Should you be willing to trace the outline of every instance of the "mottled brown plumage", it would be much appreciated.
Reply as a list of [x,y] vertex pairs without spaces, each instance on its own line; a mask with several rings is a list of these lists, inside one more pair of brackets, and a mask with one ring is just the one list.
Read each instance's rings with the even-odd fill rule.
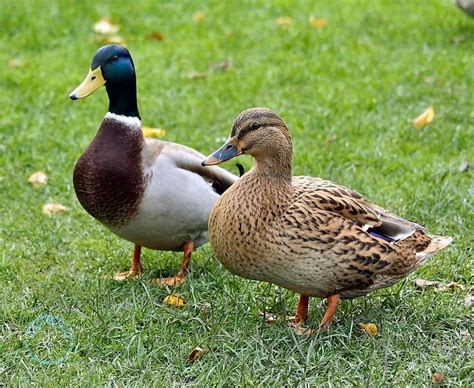
[[[301,319],[306,319],[307,296],[331,297],[331,311],[325,315],[322,324],[330,324],[339,298],[354,298],[393,284],[407,275],[425,261],[428,256],[443,248],[451,242],[451,237],[428,236],[421,225],[403,219],[367,201],[362,195],[332,182],[317,178],[291,175],[292,151],[291,139],[286,124],[275,113],[263,108],[254,108],[242,112],[234,123],[230,139],[221,149],[204,161],[205,165],[216,164],[242,153],[251,154],[256,160],[256,165],[222,195],[213,208],[209,221],[210,241],[218,258],[226,268],[238,275],[252,279],[274,283],[299,293],[303,296],[298,309]],[[234,155],[228,155],[229,150],[234,150]]]

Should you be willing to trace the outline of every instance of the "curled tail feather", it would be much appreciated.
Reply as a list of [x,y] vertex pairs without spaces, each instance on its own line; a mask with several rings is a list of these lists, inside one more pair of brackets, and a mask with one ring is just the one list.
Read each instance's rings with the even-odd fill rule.
[[430,256],[447,247],[453,240],[453,238],[448,236],[428,236],[431,240],[430,242],[422,251],[416,252],[416,256],[422,258],[426,258]]
[[389,271],[392,276],[405,276],[413,271],[425,262],[429,257],[448,246],[453,241],[453,237],[437,236],[432,236],[425,234],[422,230],[417,230],[415,233],[403,240],[397,242],[393,244],[399,250],[399,259],[392,263],[392,266],[390,266]]

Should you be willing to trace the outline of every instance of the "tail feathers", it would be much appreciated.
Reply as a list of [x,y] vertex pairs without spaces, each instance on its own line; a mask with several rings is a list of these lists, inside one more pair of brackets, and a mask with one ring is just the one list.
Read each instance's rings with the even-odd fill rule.
[[429,236],[431,239],[430,243],[421,251],[420,252],[416,252],[416,256],[419,257],[426,257],[430,256],[447,247],[453,240],[453,238],[448,236]]

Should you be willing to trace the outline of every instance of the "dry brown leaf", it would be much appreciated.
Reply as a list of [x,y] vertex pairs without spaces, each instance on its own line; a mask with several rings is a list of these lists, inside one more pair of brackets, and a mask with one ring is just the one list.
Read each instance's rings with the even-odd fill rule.
[[413,125],[414,123],[415,128],[420,129],[424,127],[428,124],[433,121],[435,115],[435,111],[433,107],[429,106],[423,113],[413,120]]
[[102,34],[112,34],[116,33],[120,30],[120,26],[117,24],[113,23],[110,19],[106,18],[102,18],[92,26],[95,33]]
[[289,27],[293,25],[293,19],[290,17],[278,17],[276,20],[276,24],[281,27]]
[[28,180],[32,185],[33,187],[37,188],[41,187],[46,186],[48,181],[48,177],[45,172],[40,171],[38,171],[34,173],[28,178]]
[[300,324],[298,323],[299,324],[294,323],[296,316],[287,316],[278,314],[274,314],[266,311],[260,311],[259,313],[264,319],[266,323],[271,324],[272,324],[278,321],[286,321],[289,326],[294,327]]
[[337,139],[337,135],[335,134],[330,135],[328,138],[327,137],[324,141],[325,144],[328,145],[333,142]]
[[443,374],[439,372],[435,372],[432,376],[432,378],[431,379],[433,384],[437,384],[441,383],[444,379],[444,375]]
[[43,213],[48,216],[52,216],[59,213],[65,212],[69,210],[68,208],[62,205],[53,203],[47,203],[49,204],[45,204],[42,209]]
[[465,329],[467,330],[462,330],[460,333],[461,336],[465,339],[470,341],[472,338],[470,333],[469,330]]
[[372,336],[374,336],[378,335],[378,328],[376,324],[372,323],[359,323],[359,328],[367,333]]
[[452,43],[456,45],[465,42],[469,40],[469,35],[465,34],[461,34],[461,35],[454,36],[451,40],[451,44]]
[[24,66],[25,64],[24,60],[17,58],[13,58],[9,60],[8,65],[9,67],[14,68],[19,68]]
[[212,71],[217,71],[215,72],[221,71],[225,71],[229,70],[233,68],[233,63],[231,59],[226,59],[222,61],[212,64],[209,66]]
[[443,292],[446,291],[453,289],[459,289],[463,290],[464,288],[465,287],[460,284],[455,282],[445,283],[438,281],[433,281],[422,279],[416,279],[415,284],[415,286],[421,289],[433,288],[437,291]]
[[158,31],[151,31],[147,36],[148,39],[153,40],[162,41],[165,39],[165,35],[162,33]]
[[192,352],[188,355],[187,360],[189,362],[193,362],[208,352],[208,349],[203,348],[199,347],[195,347]]
[[198,11],[193,14],[193,18],[195,22],[202,22],[206,18],[206,14],[202,11]]
[[143,136],[149,138],[160,138],[166,135],[166,130],[162,128],[142,127]]
[[441,287],[443,284],[441,282],[437,281],[433,281],[422,279],[416,279],[415,282],[415,286],[421,289],[424,289],[432,287]]
[[459,168],[459,172],[465,172],[469,170],[470,166],[468,162],[466,161],[462,161],[460,164]]
[[437,80],[437,78],[432,76],[429,76],[424,78],[424,82],[428,84],[434,84]]
[[307,327],[304,327],[298,324],[292,325],[292,327],[295,334],[299,336],[308,336],[308,337],[314,334],[315,330]]
[[464,300],[464,305],[467,307],[471,307],[474,303],[474,290],[471,290],[466,296]]
[[205,72],[201,72],[193,70],[187,76],[187,78],[192,79],[203,79],[207,78],[207,73]]
[[279,320],[279,316],[275,314],[268,312],[264,311],[260,311],[259,314],[263,317],[266,322],[267,323],[272,324],[278,321]]
[[327,21],[326,19],[322,18],[316,18],[315,16],[311,15],[309,18],[309,23],[312,27],[320,29],[326,26],[328,22]]
[[124,38],[118,35],[110,35],[108,36],[102,36],[96,39],[97,43],[102,44],[116,44],[123,45],[126,43],[125,42]]
[[447,284],[443,284],[440,288],[435,289],[438,291],[446,291],[452,289],[458,289],[463,290],[464,288],[464,286],[456,282],[451,282]]
[[185,305],[185,301],[182,297],[177,294],[170,294],[164,298],[163,303],[174,306],[179,307],[181,307]]

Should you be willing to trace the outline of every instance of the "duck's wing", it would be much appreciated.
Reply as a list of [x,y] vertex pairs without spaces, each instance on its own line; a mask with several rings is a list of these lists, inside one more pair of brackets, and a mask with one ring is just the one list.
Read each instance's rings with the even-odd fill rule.
[[[275,239],[281,243],[285,249],[315,271],[323,272],[324,276],[319,279],[317,286],[331,294],[343,291],[344,297],[353,297],[363,295],[378,288],[391,285],[419,266],[431,252],[430,248],[432,238],[424,233],[423,226],[397,216],[376,205],[369,203],[362,195],[332,182],[310,177],[295,177],[293,181],[294,195],[292,203],[281,216],[281,224]],[[434,250],[436,251],[447,245],[452,240],[439,237]]]
[[424,226],[402,218],[376,205],[369,202],[360,194],[354,191],[330,181],[317,178],[301,176],[293,178],[293,184],[295,191],[295,195],[306,202],[310,202],[317,208],[337,214],[353,221],[365,231],[374,236],[385,240],[391,242],[402,240],[412,235],[416,230],[424,230]]
[[213,166],[207,167],[202,167],[201,162],[205,159],[205,155],[189,147],[180,144],[152,139],[146,139],[148,154],[148,163],[153,163],[161,155],[171,159],[176,167],[198,175],[211,184],[215,191],[220,195],[237,180],[237,176],[222,168]]

